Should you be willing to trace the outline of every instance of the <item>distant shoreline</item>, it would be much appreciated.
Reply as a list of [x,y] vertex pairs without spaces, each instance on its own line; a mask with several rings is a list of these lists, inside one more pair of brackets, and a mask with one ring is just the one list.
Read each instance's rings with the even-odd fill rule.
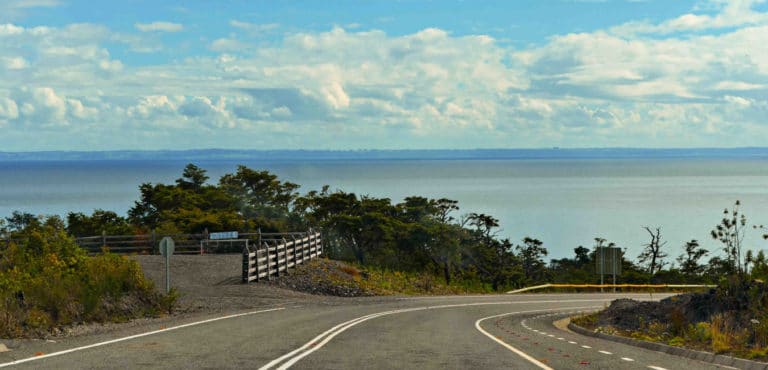
[[256,159],[269,160],[452,160],[558,159],[576,159],[691,158],[737,158],[768,159],[768,147],[747,147],[743,148],[670,148],[662,149],[640,148],[593,148],[503,149],[433,150],[239,150],[217,149],[152,151],[127,150],[113,151],[50,151],[28,152],[0,152],[0,161],[49,161],[122,160],[252,160]]

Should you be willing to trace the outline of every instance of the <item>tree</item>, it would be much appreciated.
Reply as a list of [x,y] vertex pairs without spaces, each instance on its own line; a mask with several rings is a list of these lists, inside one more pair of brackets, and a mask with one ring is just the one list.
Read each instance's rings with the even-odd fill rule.
[[647,225],[642,228],[649,233],[651,239],[648,243],[643,245],[644,249],[638,257],[638,261],[642,264],[648,264],[648,271],[651,276],[655,275],[658,271],[662,269],[665,263],[663,259],[669,256],[662,249],[666,244],[666,242],[662,242],[661,239],[660,227],[656,227],[653,231]]
[[742,243],[744,236],[744,228],[746,224],[746,216],[740,213],[740,202],[738,199],[731,210],[727,208],[723,211],[724,216],[720,223],[711,232],[712,238],[722,243],[729,267],[731,273],[736,273],[743,277],[741,261],[741,253]]
[[571,258],[554,259],[550,261],[550,265],[549,272],[552,276],[552,281],[560,283],[589,283],[593,282],[594,272],[594,266],[591,260],[591,256],[590,249],[580,246],[574,248],[574,258],[570,259]]
[[768,260],[765,255],[764,251],[760,250],[755,257],[753,263],[753,267],[751,273],[753,278],[764,279],[768,278]]
[[523,245],[517,245],[516,250],[519,258],[522,264],[522,269],[525,276],[530,282],[539,282],[544,280],[546,275],[546,266],[543,259],[548,253],[547,249],[543,246],[543,242],[537,239],[526,237],[523,240]]
[[176,180],[176,183],[179,187],[190,190],[200,190],[209,178],[206,174],[207,171],[191,163],[187,164],[182,173],[182,177]]
[[694,277],[700,275],[706,267],[699,264],[700,259],[708,254],[708,250],[701,248],[697,240],[691,240],[684,245],[685,253],[680,255],[677,260],[680,265],[680,271],[687,277]]
[[240,165],[235,174],[227,174],[221,177],[218,187],[238,201],[238,207],[242,215],[248,218],[256,218],[254,217],[285,219],[290,215],[294,202],[298,197],[297,189],[300,185],[293,183],[280,181],[277,176],[267,171],[256,171]]
[[11,216],[5,218],[7,225],[4,227],[11,231],[19,231],[24,229],[32,225],[40,223],[40,218],[30,213],[17,211],[13,211]]
[[98,235],[104,232],[111,235],[124,235],[133,233],[133,229],[125,218],[118,215],[114,212],[97,209],[89,216],[79,212],[70,212],[67,216],[67,231],[71,234],[77,236],[89,236]]

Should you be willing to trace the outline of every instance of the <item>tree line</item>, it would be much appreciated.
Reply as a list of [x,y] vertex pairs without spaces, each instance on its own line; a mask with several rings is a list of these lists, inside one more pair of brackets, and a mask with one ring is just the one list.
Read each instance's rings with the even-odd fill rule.
[[[144,183],[139,188],[139,198],[125,216],[107,210],[96,210],[89,215],[73,211],[66,216],[66,231],[75,236],[110,234],[143,234],[153,230],[165,234],[228,230],[278,232],[304,230],[310,227],[322,229],[327,257],[380,268],[403,271],[428,271],[440,276],[448,284],[480,283],[495,291],[547,282],[594,283],[600,280],[596,272],[595,248],[575,247],[573,257],[544,261],[549,252],[542,241],[531,237],[516,241],[499,237],[499,220],[490,215],[481,213],[461,213],[457,200],[412,196],[396,203],[390,199],[333,190],[328,186],[300,195],[298,184],[282,180],[272,173],[239,166],[234,173],[226,174],[213,185],[205,169],[189,163],[174,184]],[[736,273],[768,279],[768,262],[763,252],[742,254],[742,243],[747,227],[746,219],[739,211],[739,202],[731,209],[727,209],[723,219],[712,231],[712,237],[723,245],[723,254],[714,254],[702,248],[698,241],[692,239],[683,246],[685,252],[670,263],[661,227],[644,227],[650,239],[636,261],[622,256],[620,282],[635,283],[715,283],[718,277]],[[7,236],[41,219],[28,213],[15,212],[0,225],[0,233]],[[596,238],[594,247],[616,246],[605,239]],[[763,231],[763,226],[753,226]]]

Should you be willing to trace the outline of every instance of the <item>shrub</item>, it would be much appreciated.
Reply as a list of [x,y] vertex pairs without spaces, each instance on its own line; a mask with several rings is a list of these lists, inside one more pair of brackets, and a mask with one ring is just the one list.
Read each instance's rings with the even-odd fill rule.
[[115,321],[150,314],[155,314],[165,307],[172,307],[175,296],[164,297],[157,293],[150,281],[145,279],[139,266],[135,261],[106,252],[94,257],[89,257],[66,232],[60,219],[53,217],[32,224],[13,235],[18,242],[10,244],[0,260],[0,337],[44,336],[60,326],[89,321]]

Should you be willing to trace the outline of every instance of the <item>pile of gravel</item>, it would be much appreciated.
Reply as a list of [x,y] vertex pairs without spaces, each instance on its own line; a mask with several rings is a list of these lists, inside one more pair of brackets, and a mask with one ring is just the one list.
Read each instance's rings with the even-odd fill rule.
[[292,270],[287,274],[279,277],[273,277],[265,283],[273,286],[316,295],[347,297],[354,297],[375,296],[375,293],[360,285],[364,274],[352,266],[339,261],[335,261],[322,258],[310,261]]

